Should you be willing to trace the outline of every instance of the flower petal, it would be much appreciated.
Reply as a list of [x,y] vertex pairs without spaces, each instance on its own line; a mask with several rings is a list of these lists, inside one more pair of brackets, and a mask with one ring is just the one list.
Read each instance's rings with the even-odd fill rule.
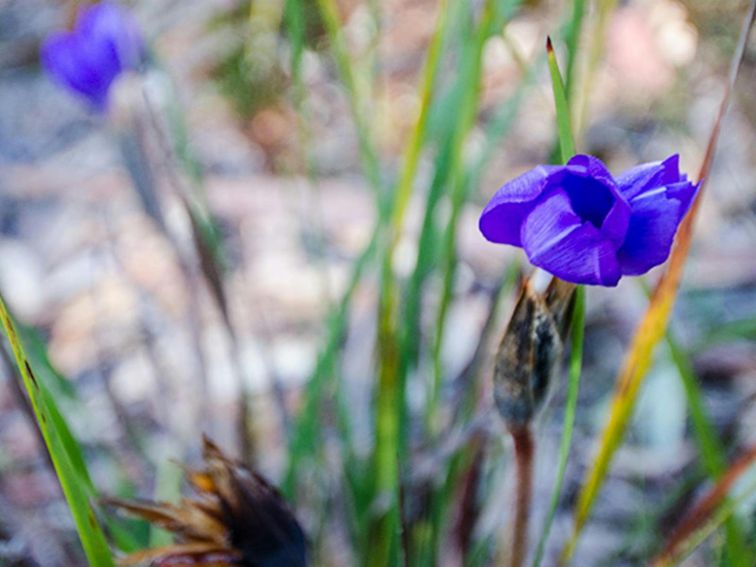
[[585,222],[573,211],[570,198],[565,190],[556,190],[532,210],[523,223],[521,237],[525,251],[531,262],[564,280],[580,284],[615,286],[619,280],[621,274],[616,255],[616,247],[590,222]]
[[630,201],[632,212],[625,242],[618,252],[618,256],[623,275],[639,275],[664,262],[669,256],[674,236],[681,221],[688,209],[699,186],[684,180],[667,186],[657,187],[639,194]]
[[81,10],[74,32],[52,35],[42,46],[42,59],[45,66],[54,79],[68,88],[83,96],[98,110],[104,110],[107,104],[108,92],[115,78],[125,69],[137,67],[143,54],[143,46],[136,23],[128,12],[111,2],[103,2]]
[[582,168],[586,175],[602,183],[608,187],[616,185],[613,177],[602,161],[594,156],[586,154],[575,154],[566,164],[575,168]]
[[92,44],[97,45],[102,52],[108,54],[117,67],[119,72],[124,69],[137,67],[142,56],[143,46],[137,25],[131,14],[116,4],[109,2],[101,2],[82,12],[77,23],[77,32],[86,37]]
[[96,59],[96,54],[92,54],[80,37],[74,33],[52,35],[42,46],[42,60],[45,67],[54,80],[88,99],[93,106],[100,108],[104,106],[108,87],[113,77],[103,77],[98,69],[99,63]]
[[547,186],[561,178],[566,170],[566,166],[547,166],[541,165],[504,184],[491,199],[481,215],[478,227],[487,240],[494,242],[522,246],[520,236],[522,223],[527,215],[532,209],[536,201]]
[[577,175],[567,177],[563,185],[570,198],[573,210],[584,220],[588,220],[601,230],[604,237],[610,240],[618,247],[623,243],[627,231],[630,215],[630,207],[625,198],[619,190],[613,177],[601,160],[591,155],[578,154],[569,160],[568,164],[570,171]]
[[679,155],[674,154],[662,161],[643,164],[630,169],[617,177],[617,182],[621,193],[629,200],[641,193],[664,185],[668,185],[680,181],[681,177],[679,171]]

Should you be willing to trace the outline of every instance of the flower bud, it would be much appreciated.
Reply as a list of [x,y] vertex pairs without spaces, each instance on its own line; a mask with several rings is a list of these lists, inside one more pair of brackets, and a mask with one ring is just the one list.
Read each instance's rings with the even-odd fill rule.
[[571,322],[575,285],[554,277],[545,289],[540,289],[533,277],[524,285],[495,357],[494,384],[494,396],[498,411],[510,429],[519,429],[528,425],[545,399],[554,373],[563,351],[563,345]]

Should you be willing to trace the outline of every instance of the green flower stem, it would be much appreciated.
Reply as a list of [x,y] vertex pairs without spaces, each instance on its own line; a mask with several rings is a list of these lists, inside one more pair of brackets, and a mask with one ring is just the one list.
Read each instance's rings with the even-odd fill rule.
[[422,75],[419,115],[405,150],[403,166],[389,204],[391,222],[383,238],[384,253],[382,262],[378,336],[379,370],[376,395],[375,480],[375,495],[380,500],[386,499],[388,508],[378,514],[368,546],[367,565],[386,566],[397,561],[399,527],[401,520],[399,496],[400,468],[399,455],[405,453],[406,443],[401,431],[406,431],[405,377],[402,372],[398,326],[399,289],[393,271],[393,255],[401,230],[425,139],[436,78],[447,29],[448,3],[444,0],[439,7],[439,18],[429,48]]
[[531,565],[535,567],[539,567],[542,561],[546,543],[555,517],[564,481],[567,463],[569,455],[574,426],[581,374],[584,337],[585,305],[585,289],[579,285],[576,289],[575,301],[571,331],[571,350],[569,368],[568,388],[564,420],[560,445],[557,473],[547,516],[537,547],[536,553]]
[[452,297],[457,265],[456,250],[456,232],[459,215],[469,192],[470,185],[466,184],[462,169],[464,142],[475,121],[480,94],[480,81],[482,69],[482,52],[487,39],[491,36],[496,13],[495,1],[487,0],[483,7],[483,11],[468,56],[464,58],[463,83],[469,86],[463,95],[458,114],[460,118],[454,133],[449,177],[451,186],[451,214],[443,240],[441,269],[444,275],[441,298],[436,321],[436,330],[433,347],[433,372],[429,392],[429,398],[426,420],[431,432],[438,430],[437,415],[440,389],[443,376],[441,356],[447,314]]

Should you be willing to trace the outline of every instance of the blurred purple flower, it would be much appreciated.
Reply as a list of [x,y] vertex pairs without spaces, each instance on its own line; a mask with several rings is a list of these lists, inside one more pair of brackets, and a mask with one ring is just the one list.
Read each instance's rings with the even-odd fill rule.
[[48,37],[42,47],[41,56],[45,68],[54,79],[68,89],[86,98],[92,106],[101,111],[106,108],[110,86],[119,74],[126,70],[138,68],[145,50],[137,25],[131,14],[114,3],[105,1],[85,8],[79,12],[75,28],[70,32],[58,32]]
[[576,155],[564,166],[541,165],[508,182],[495,194],[481,214],[479,225],[481,232],[489,241],[523,247],[531,263],[566,281],[581,284],[615,286],[623,275],[640,275],[667,260],[678,225],[687,211],[698,188],[679,172],[679,156],[674,155],[661,162],[648,163],[632,168],[615,179],[598,158],[587,155]]

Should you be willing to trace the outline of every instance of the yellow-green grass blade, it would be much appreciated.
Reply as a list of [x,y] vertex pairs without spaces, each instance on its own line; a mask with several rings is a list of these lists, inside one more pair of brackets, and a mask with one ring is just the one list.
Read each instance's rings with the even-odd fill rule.
[[332,379],[336,373],[338,353],[347,330],[351,302],[367,266],[372,259],[377,245],[378,231],[376,226],[369,243],[354,263],[346,288],[339,302],[328,316],[327,324],[327,334],[324,345],[320,351],[313,371],[306,384],[303,406],[296,419],[288,447],[289,461],[282,485],[282,491],[289,498],[294,498],[302,466],[304,461],[318,451],[322,442],[318,421],[321,406],[320,402],[331,391]]
[[398,238],[406,210],[412,191],[413,182],[415,178],[427,127],[438,69],[447,28],[448,15],[450,11],[448,7],[449,0],[441,0],[438,9],[438,20],[427,52],[427,56],[422,73],[422,80],[420,88],[420,108],[416,122],[406,146],[404,153],[403,165],[395,191],[392,221],[394,232],[394,239]]
[[73,449],[76,442],[67,427],[63,427],[63,418],[54,406],[54,400],[49,395],[43,383],[36,378],[27,358],[12,319],[6,308],[4,301],[0,296],[0,319],[14,355],[22,379],[65,497],[74,520],[84,551],[89,562],[93,567],[111,567],[114,563],[106,539],[97,519],[93,505],[94,491],[80,452]]
[[611,19],[611,15],[619,0],[596,0],[592,11],[594,12],[593,25],[586,36],[590,40],[586,50],[586,56],[585,71],[582,77],[580,93],[580,100],[577,105],[577,114],[575,124],[576,135],[581,138],[586,128],[591,95],[594,88],[594,83],[599,65],[604,53],[608,26]]

